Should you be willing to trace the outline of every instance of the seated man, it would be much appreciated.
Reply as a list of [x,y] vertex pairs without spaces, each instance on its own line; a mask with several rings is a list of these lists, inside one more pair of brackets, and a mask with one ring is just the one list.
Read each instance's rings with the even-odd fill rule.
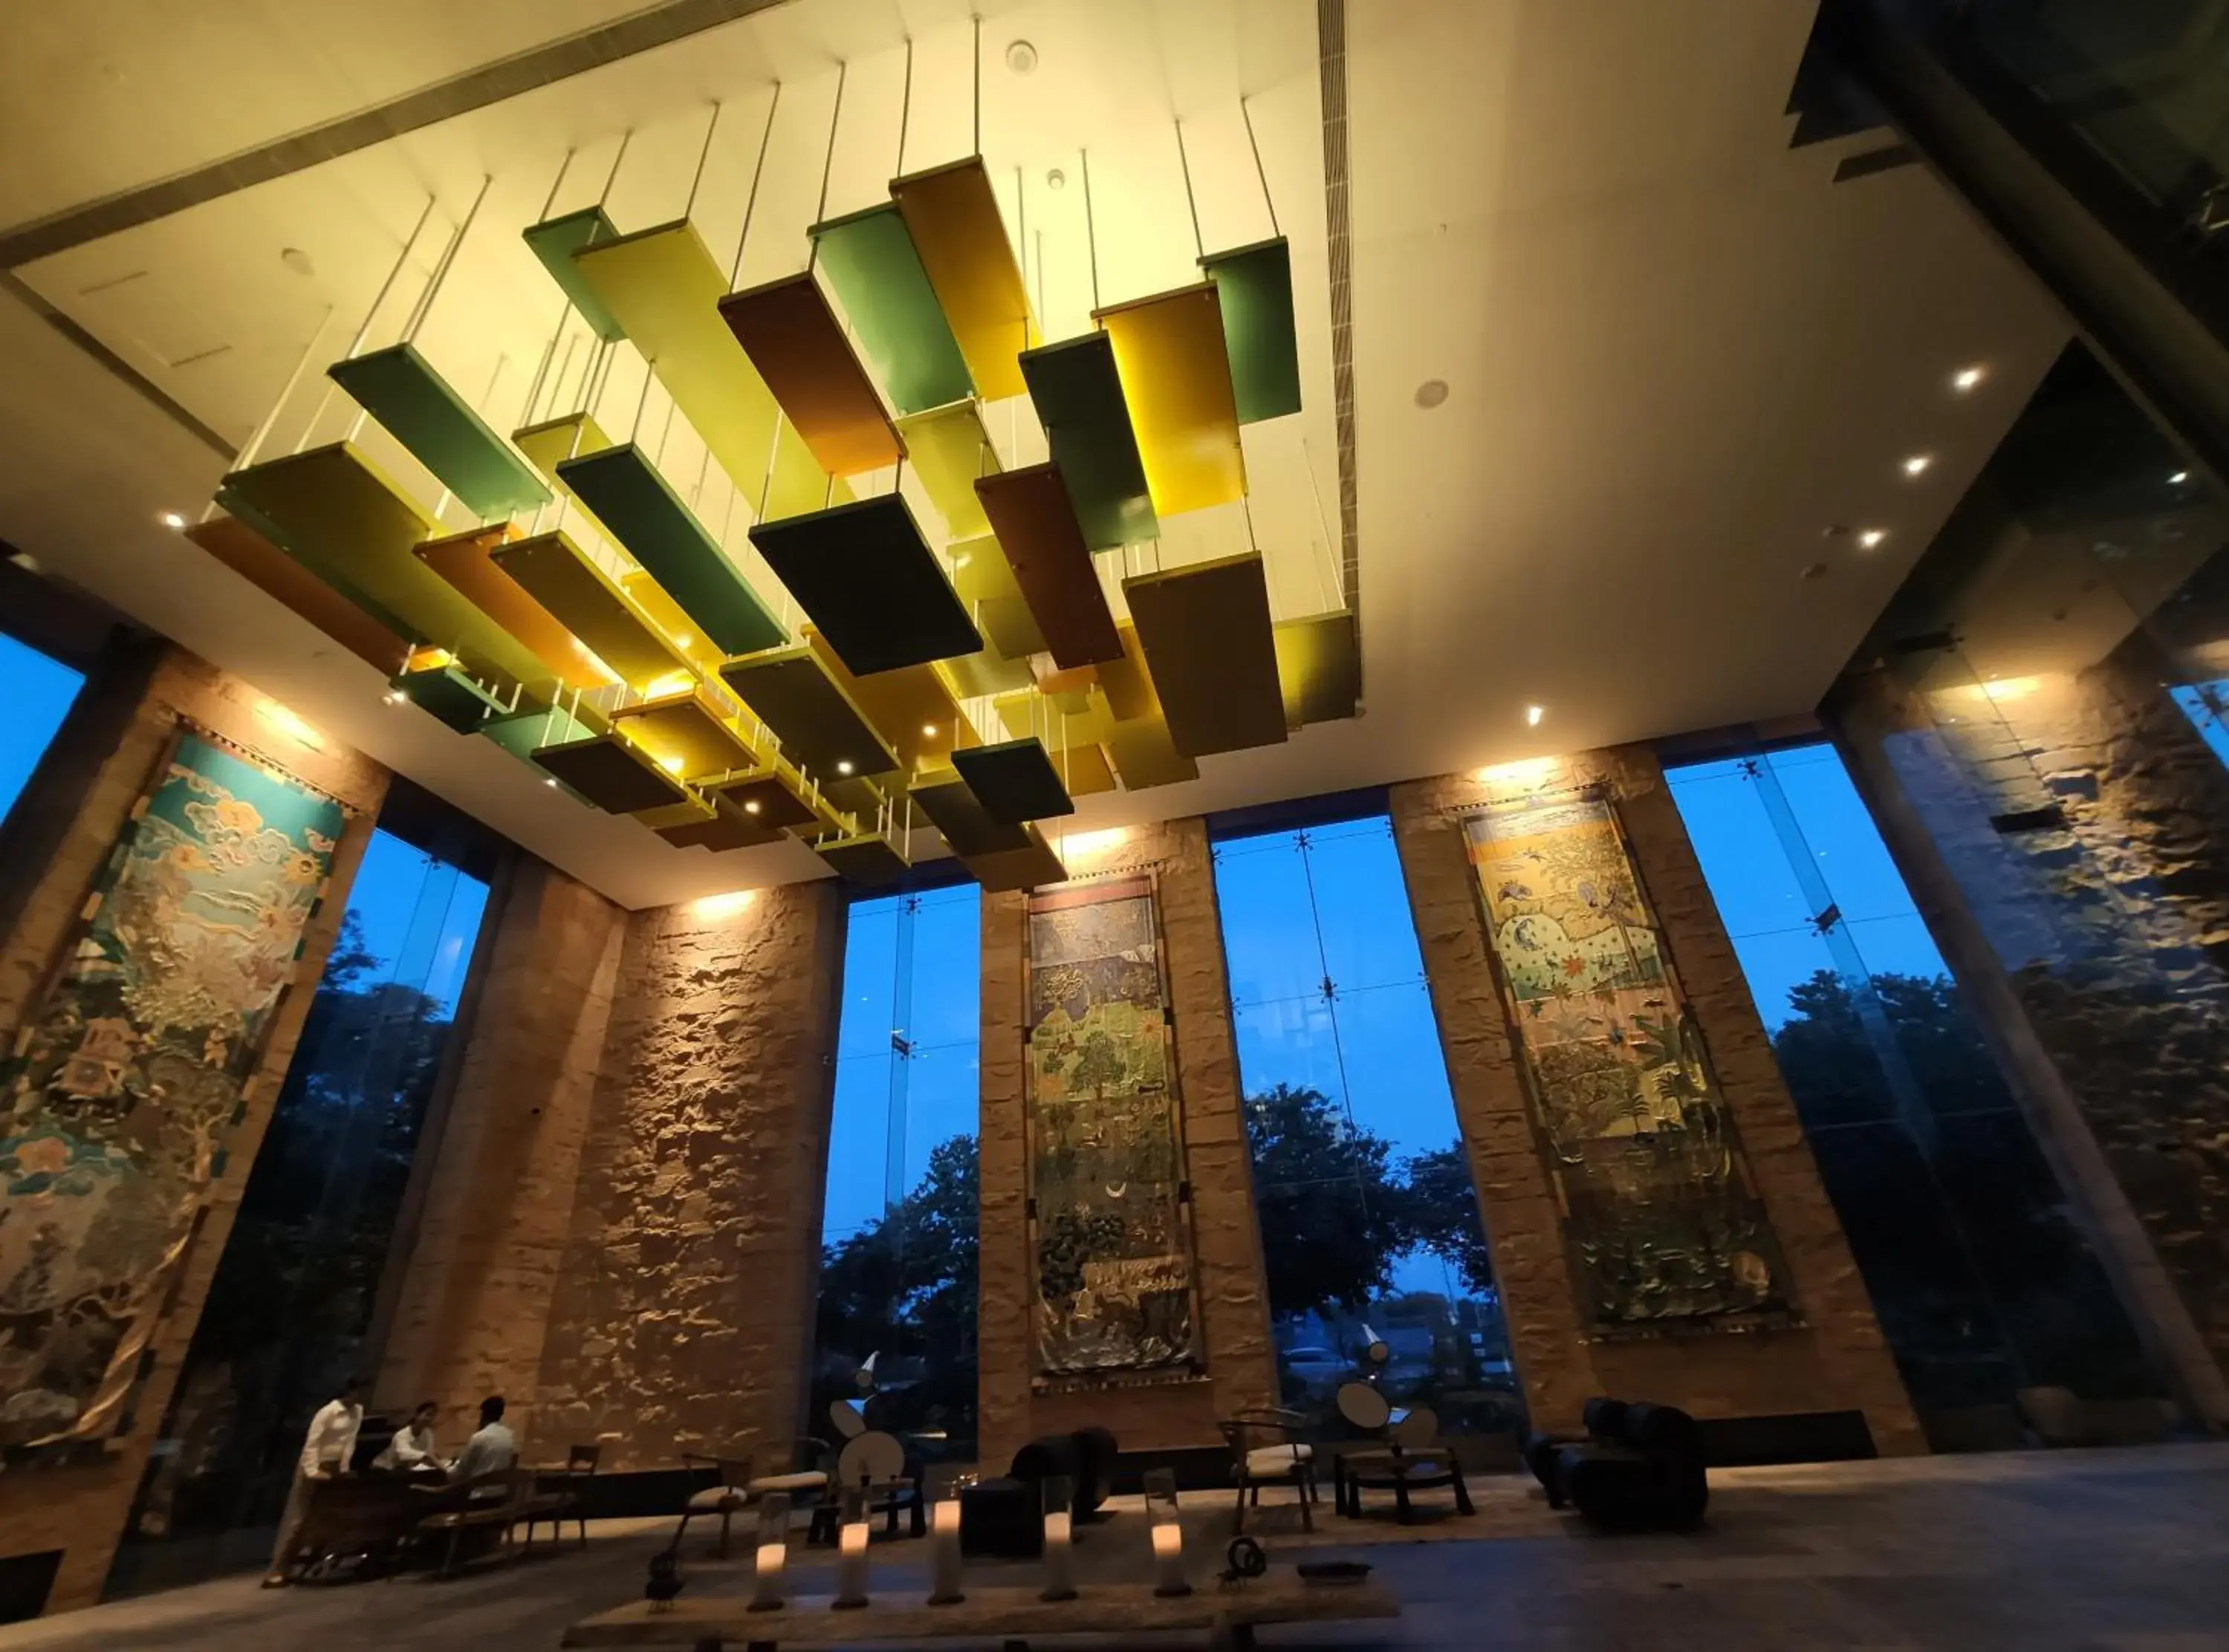
[[512,1468],[517,1454],[514,1432],[502,1422],[506,1405],[501,1396],[491,1396],[482,1401],[479,1409],[480,1427],[468,1440],[461,1454],[447,1472],[451,1484],[468,1482],[480,1476]]
[[392,1472],[439,1472],[447,1466],[438,1455],[432,1427],[439,1409],[437,1402],[428,1400],[421,1403],[401,1428],[398,1429],[370,1465],[376,1470]]

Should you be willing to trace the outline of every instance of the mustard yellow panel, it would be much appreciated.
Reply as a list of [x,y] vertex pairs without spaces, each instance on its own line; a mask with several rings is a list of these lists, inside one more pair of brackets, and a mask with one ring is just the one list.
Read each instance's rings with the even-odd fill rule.
[[1025,392],[1018,355],[1034,342],[1025,289],[992,188],[980,156],[894,180],[890,189],[981,399],[992,401]]
[[989,524],[973,485],[978,477],[999,471],[999,461],[973,401],[963,401],[900,419],[896,424],[909,460],[946,526],[948,540],[969,540],[990,533]]
[[1204,284],[1095,312],[1111,341],[1126,402],[1129,407],[1153,509],[1164,516],[1230,503],[1244,495],[1246,482],[1237,415],[1217,294],[1213,283]]
[[683,689],[620,708],[613,714],[612,726],[648,752],[670,772],[692,781],[754,765],[759,758],[734,715],[713,700],[702,686],[692,683]]
[[542,478],[568,498],[571,506],[595,533],[615,544],[616,539],[557,474],[556,465],[567,459],[601,451],[613,445],[592,415],[584,410],[517,430],[511,439]]

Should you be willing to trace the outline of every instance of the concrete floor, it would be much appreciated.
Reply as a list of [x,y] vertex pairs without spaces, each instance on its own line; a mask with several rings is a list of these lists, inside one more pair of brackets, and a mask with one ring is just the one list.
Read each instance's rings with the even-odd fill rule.
[[[1264,1645],[1640,1649],[1723,1652],[1795,1647],[2092,1649],[2140,1652],[2229,1649],[2229,1445],[2181,1445],[2117,1451],[2039,1453],[1727,1472],[1716,1476],[1708,1530],[1680,1537],[1603,1539],[1551,1514],[1516,1483],[1493,1486],[1477,1522],[1491,1540],[1464,1540],[1451,1520],[1412,1543],[1396,1527],[1371,1525],[1361,1549],[1408,1605],[1398,1623],[1264,1632]],[[251,1579],[229,1580],[0,1630],[0,1649],[154,1648],[220,1652],[267,1647],[333,1652],[545,1652],[569,1621],[638,1596],[646,1559],[670,1534],[666,1523],[630,1522],[593,1532],[590,1545],[436,1584],[416,1580],[259,1592]],[[1088,1573],[1127,1564],[1134,1514],[1092,1531]],[[922,1586],[915,1544],[883,1552],[877,1575],[893,1592]],[[691,1593],[732,1592],[745,1585],[741,1566],[698,1563],[688,1572]],[[1221,1530],[1228,1506],[1219,1498],[1186,1522]],[[1275,1559],[1286,1510],[1264,1536]]]

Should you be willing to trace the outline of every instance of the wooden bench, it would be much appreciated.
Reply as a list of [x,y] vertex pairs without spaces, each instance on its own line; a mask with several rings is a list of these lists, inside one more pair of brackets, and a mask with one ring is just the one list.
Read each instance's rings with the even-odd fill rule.
[[969,1584],[963,1601],[929,1607],[914,1589],[874,1598],[864,1608],[837,1611],[827,1597],[799,1598],[780,1610],[754,1613],[740,1595],[679,1599],[663,1608],[640,1601],[575,1623],[562,1636],[566,1648],[683,1647],[696,1652],[771,1652],[780,1645],[829,1646],[954,1637],[1004,1639],[1012,1646],[1034,1637],[1205,1630],[1216,1645],[1245,1652],[1261,1625],[1396,1617],[1400,1605],[1388,1589],[1374,1581],[1339,1585],[1307,1585],[1290,1567],[1275,1566],[1263,1578],[1231,1588],[1211,1583],[1183,1597],[1159,1597],[1145,1583],[1085,1586],[1069,1601],[1045,1602],[1037,1585]]
[[[420,1519],[415,1528],[421,1535],[446,1538],[443,1558],[435,1575],[446,1578],[455,1572],[462,1534],[472,1530],[498,1530],[506,1544],[517,1522],[551,1517],[567,1503],[563,1495],[537,1491],[533,1470],[513,1468],[481,1475],[461,1486],[446,1488],[434,1494],[446,1506]],[[532,1527],[530,1523],[528,1542],[530,1547]]]

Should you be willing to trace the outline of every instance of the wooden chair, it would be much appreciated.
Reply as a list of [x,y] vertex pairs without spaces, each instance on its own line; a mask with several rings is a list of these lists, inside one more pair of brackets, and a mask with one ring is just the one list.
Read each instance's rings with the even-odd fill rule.
[[722,1524],[717,1558],[726,1559],[733,1514],[755,1499],[777,1490],[789,1494],[793,1508],[812,1509],[825,1497],[832,1476],[825,1465],[829,1450],[823,1441],[806,1437],[768,1455],[768,1461],[790,1465],[780,1471],[763,1476],[754,1473],[755,1456],[713,1457],[684,1452],[684,1464],[696,1468],[712,1467],[719,1476],[715,1484],[691,1495],[671,1546],[677,1553],[691,1519],[699,1514],[719,1514]]
[[435,1576],[444,1578],[454,1575],[463,1534],[468,1530],[494,1530],[500,1533],[499,1544],[509,1545],[513,1527],[535,1514],[549,1512],[556,1500],[535,1491],[534,1470],[515,1467],[477,1476],[468,1482],[433,1495],[440,1507],[417,1521],[416,1533],[429,1538],[446,1538],[443,1557]]
[[682,1456],[685,1467],[714,1469],[716,1482],[691,1495],[670,1548],[678,1553],[691,1521],[698,1514],[718,1514],[721,1524],[716,1557],[724,1559],[728,1555],[732,1517],[749,1502],[754,1465],[751,1457],[710,1457],[685,1452]]
[[[577,1520],[580,1546],[587,1546],[585,1512],[588,1489],[586,1482],[593,1477],[600,1463],[601,1447],[597,1444],[571,1444],[564,1468],[537,1470],[534,1476],[536,1493],[557,1500],[547,1508],[554,1534],[562,1538],[562,1522],[568,1515]],[[530,1547],[535,1523],[545,1516],[537,1508],[528,1514],[525,1541]]]
[[1259,1507],[1259,1490],[1263,1484],[1291,1484],[1298,1489],[1303,1528],[1314,1532],[1312,1504],[1319,1499],[1312,1444],[1304,1437],[1307,1420],[1299,1412],[1280,1410],[1242,1412],[1217,1425],[1232,1452],[1234,1477],[1238,1489],[1232,1534],[1243,1532],[1248,1506]]

